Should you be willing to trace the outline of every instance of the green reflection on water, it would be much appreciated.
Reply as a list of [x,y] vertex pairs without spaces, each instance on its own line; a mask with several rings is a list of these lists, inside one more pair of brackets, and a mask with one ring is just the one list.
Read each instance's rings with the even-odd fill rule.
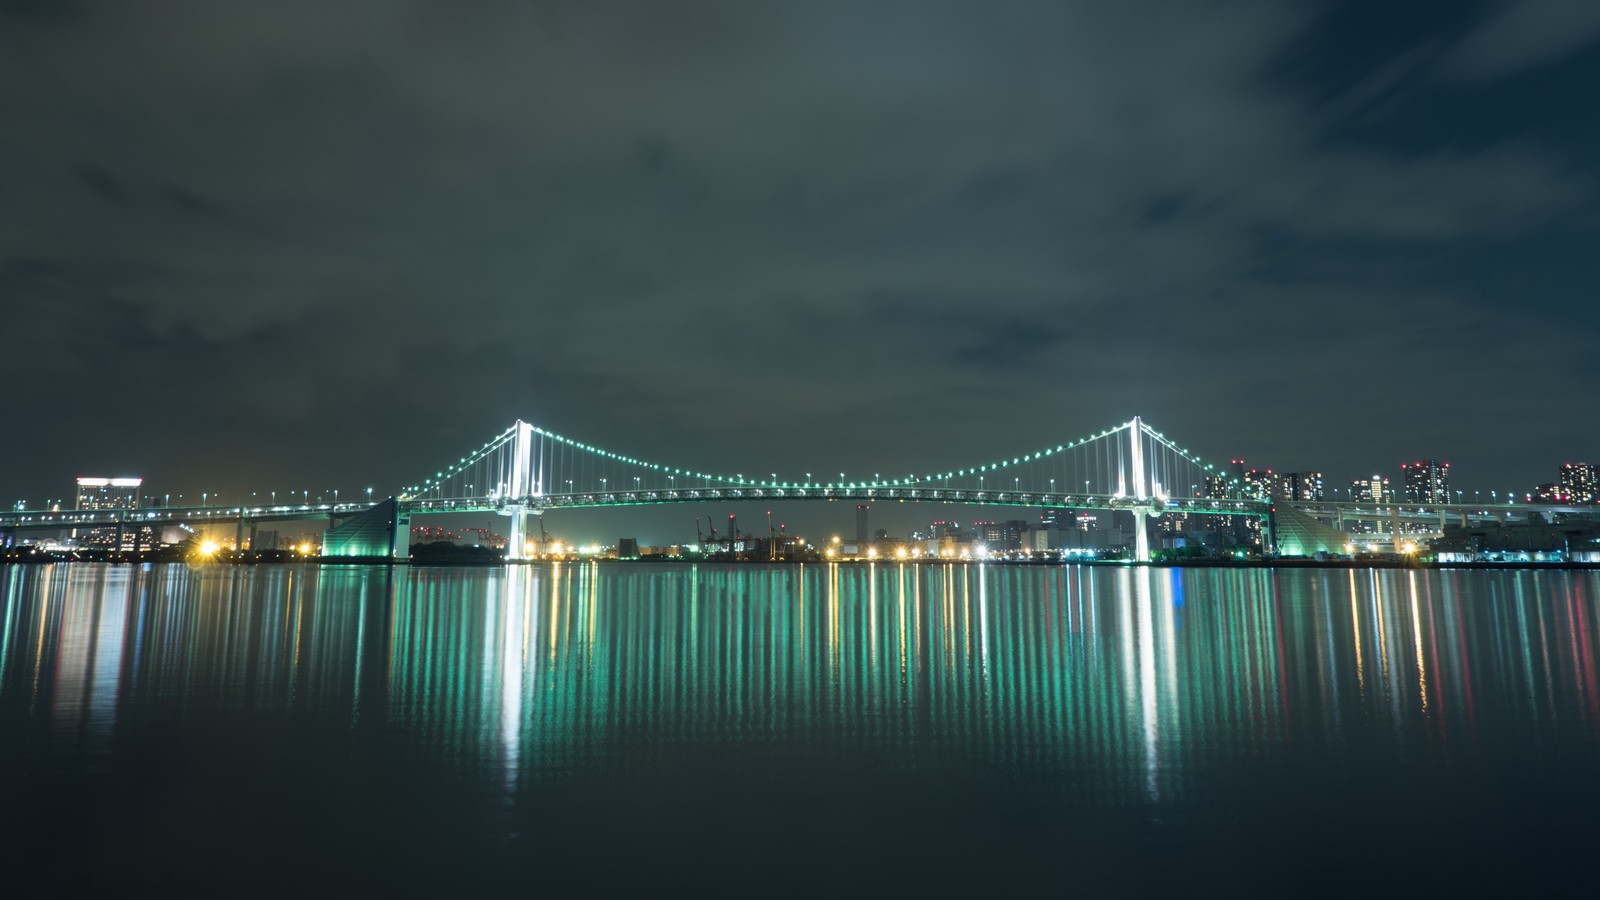
[[947,566],[605,566],[582,564],[461,570],[282,567],[136,570],[101,566],[20,567],[1,573],[0,712],[24,734],[40,735],[61,752],[108,753],[151,728],[219,716],[347,721],[352,732],[376,727],[425,758],[515,782],[581,771],[648,772],[656,761],[707,746],[755,748],[788,760],[825,750],[891,768],[952,763],[1034,776],[1070,773],[1111,799],[1181,797],[1195,772],[1297,747],[1383,746],[1404,760],[1447,763],[1472,756],[1485,742],[1592,742],[1598,716],[1594,573]]

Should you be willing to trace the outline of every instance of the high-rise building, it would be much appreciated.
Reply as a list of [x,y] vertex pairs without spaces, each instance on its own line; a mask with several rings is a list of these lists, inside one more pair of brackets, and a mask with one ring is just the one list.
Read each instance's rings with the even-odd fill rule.
[[1227,499],[1230,495],[1228,476],[1218,475],[1209,475],[1204,477],[1202,488],[1202,496],[1211,499]]
[[1297,501],[1319,501],[1323,499],[1324,491],[1322,473],[1313,471],[1283,473],[1275,480],[1275,498]]
[[[132,477],[113,478],[95,477],[77,477],[75,510],[137,509],[142,478]],[[120,550],[124,548],[117,545],[117,528],[92,528],[81,531],[73,529],[72,537],[85,543]],[[139,529],[141,538],[152,533],[148,529]],[[126,531],[123,535],[125,544],[132,539]]]
[[1394,501],[1394,492],[1388,479],[1377,474],[1373,474],[1369,477],[1357,479],[1352,482],[1350,493],[1351,499],[1356,502],[1389,503]]
[[114,509],[132,509],[138,506],[142,478],[131,477],[125,478],[79,477],[77,481],[76,510]]
[[1249,499],[1263,500],[1270,499],[1275,495],[1277,486],[1275,474],[1270,470],[1251,469],[1243,473],[1240,480],[1242,495]]
[[1566,463],[1561,466],[1559,480],[1562,491],[1567,497],[1569,503],[1590,504],[1600,502],[1600,466],[1583,463]]
[[1403,465],[1403,486],[1405,503],[1449,503],[1449,462],[1441,463],[1431,459]]
[[1561,484],[1554,482],[1547,482],[1536,485],[1530,496],[1533,502],[1547,504],[1564,504],[1572,502],[1568,495]]
[[870,538],[868,515],[869,505],[861,504],[856,506],[856,540],[858,544],[865,544]]

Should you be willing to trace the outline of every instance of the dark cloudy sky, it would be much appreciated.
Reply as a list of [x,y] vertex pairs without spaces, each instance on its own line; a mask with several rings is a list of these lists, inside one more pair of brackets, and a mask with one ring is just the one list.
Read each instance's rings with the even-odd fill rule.
[[0,372],[5,388],[0,499],[61,497],[77,474],[142,473],[158,491],[398,487],[521,418],[611,449],[711,471],[905,471],[949,467],[1076,437],[1137,414],[1205,456],[1282,468],[1322,468],[1334,484],[1426,454],[1451,459],[1459,487],[1527,490],[1567,459],[1599,457],[1600,3],[1590,2],[869,2],[827,3],[117,2],[0,0]]

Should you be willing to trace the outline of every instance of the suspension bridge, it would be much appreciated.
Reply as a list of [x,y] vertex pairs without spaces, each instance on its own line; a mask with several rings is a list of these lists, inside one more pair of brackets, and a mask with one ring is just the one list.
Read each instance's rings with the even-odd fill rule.
[[[757,477],[652,461],[594,446],[520,420],[433,474],[381,501],[88,510],[13,510],[0,513],[0,546],[22,531],[109,526],[134,533],[165,524],[235,526],[238,546],[262,522],[325,518],[336,555],[407,557],[412,517],[490,512],[510,518],[507,558],[522,559],[531,556],[530,523],[547,510],[740,501],[893,501],[1124,512],[1134,517],[1135,559],[1149,561],[1151,554],[1148,520],[1169,514],[1254,518],[1261,522],[1266,549],[1274,549],[1276,516],[1295,504],[1243,496],[1236,483],[1217,491],[1223,472],[1136,417],[1128,421],[1070,441],[941,471],[883,475],[855,479],[805,473],[803,477]],[[1399,510],[1389,503],[1380,513],[1393,521],[1397,535],[1401,516],[1431,521],[1459,514],[1464,523],[1475,512],[1426,508]],[[1340,520],[1380,514],[1351,503],[1330,513]],[[1310,514],[1296,518],[1303,527],[1316,527]]]
[[[714,473],[641,459],[587,444],[522,421],[398,496],[402,511],[414,514],[493,511],[512,517],[508,548],[525,547],[530,516],[551,509],[606,507],[716,501],[901,501],[1094,510],[1126,510],[1139,519],[1175,512],[1267,518],[1271,506],[1263,501],[1203,497],[1198,490],[1207,477],[1220,475],[1215,468],[1137,418],[1069,442],[1031,449],[1026,453],[932,473],[829,479],[807,473],[801,480]],[[1149,560],[1148,528],[1135,528],[1138,559]]]

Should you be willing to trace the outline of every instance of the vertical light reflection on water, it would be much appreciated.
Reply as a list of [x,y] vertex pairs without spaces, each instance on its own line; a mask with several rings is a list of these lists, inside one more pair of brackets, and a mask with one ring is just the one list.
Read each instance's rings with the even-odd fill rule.
[[1423,713],[1428,711],[1427,667],[1423,656],[1422,633],[1418,603],[1416,572],[1413,570],[1408,572],[1407,589],[1415,661],[1417,668],[1417,681],[1420,706]]
[[1182,799],[1194,772],[1303,740],[1335,748],[1355,736],[1377,737],[1408,758],[1449,764],[1521,730],[1548,742],[1596,738],[1595,573],[1327,572],[905,564],[797,566],[600,566],[590,564],[439,570],[47,567],[5,574],[0,623],[0,709],[62,752],[105,752],[122,729],[208,721],[215,715],[325,717],[350,727],[383,719],[421,753],[478,772],[508,795],[543,777],[610,766],[646,766],[663,754],[705,743],[836,746],[899,766],[952,757],[1003,771],[1079,773],[1108,799]]
[[1584,703],[1580,707],[1586,721],[1592,723],[1600,718],[1600,684],[1598,684],[1593,651],[1594,632],[1594,615],[1591,602],[1586,595],[1585,582],[1569,582],[1567,586],[1567,606],[1572,626],[1580,676],[1577,682],[1582,686]]
[[115,721],[125,642],[130,574],[126,568],[79,568],[68,573],[51,709],[53,732],[64,742],[80,741],[89,752],[103,752],[109,748],[111,731]]
[[23,596],[21,567],[6,566],[0,569],[0,578],[4,579],[5,590],[4,617],[0,624],[0,697],[4,694],[12,656],[12,649],[17,623],[22,616],[23,608]]

